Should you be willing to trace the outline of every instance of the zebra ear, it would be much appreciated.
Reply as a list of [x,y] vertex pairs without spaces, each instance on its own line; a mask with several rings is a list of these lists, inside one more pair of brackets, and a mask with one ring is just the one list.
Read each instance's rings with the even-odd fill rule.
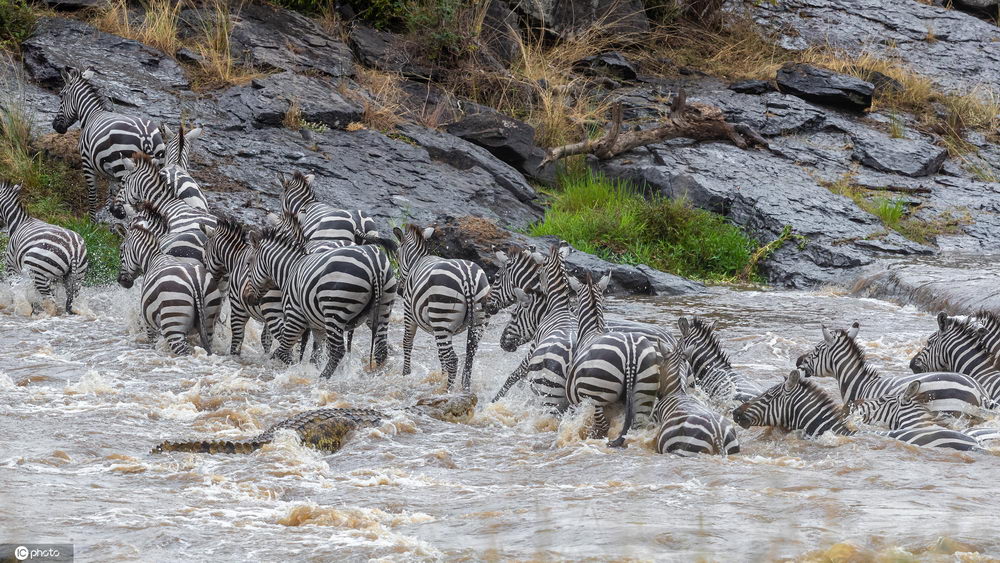
[[508,257],[505,252],[501,251],[496,251],[495,254],[496,257],[501,266],[506,265],[508,260]]
[[255,247],[259,245],[261,238],[261,233],[257,231],[251,230],[246,233],[246,241],[250,246]]
[[854,322],[850,328],[847,332],[849,338],[853,339],[857,336],[860,326],[858,322]]
[[305,175],[304,179],[307,186],[311,186],[315,178],[315,174],[307,174],[309,175]]
[[523,289],[516,287],[513,290],[516,298],[519,303],[526,306],[531,302],[531,298]]
[[404,235],[402,231],[399,227],[393,227],[393,233],[395,237],[400,241],[398,242],[403,242],[404,236]]
[[948,321],[948,316],[946,312],[942,311],[937,314],[937,319],[939,330],[943,332],[947,329]]
[[565,241],[560,240],[558,252],[561,259],[564,260],[572,253],[573,247],[569,245],[570,244]]
[[265,225],[272,227],[278,227],[281,223],[281,219],[275,213],[271,212],[266,215],[265,221]]
[[174,137],[174,133],[166,123],[162,123],[159,127],[165,139],[170,139]]
[[784,387],[786,391],[792,391],[798,386],[800,381],[801,375],[798,369],[793,369],[789,374],[785,380]]
[[137,169],[137,165],[136,161],[132,158],[126,158],[123,162],[124,167],[127,172],[132,172]]
[[192,141],[200,137],[203,131],[203,127],[197,127],[185,133],[185,140]]
[[81,73],[81,77],[86,80],[89,80],[93,78],[94,74],[94,68],[92,67],[88,67]]
[[432,227],[427,227],[423,229],[422,233],[421,233],[424,240],[429,240],[433,234],[436,228]]
[[920,390],[921,383],[918,379],[909,383],[902,394],[904,399],[913,399],[919,394]]
[[607,288],[611,279],[612,270],[611,272],[610,268],[605,275],[598,281],[596,285],[599,290],[603,293]]
[[542,265],[544,262],[544,257],[540,252],[534,251],[530,253],[531,259],[538,265]]
[[689,320],[685,317],[678,317],[677,324],[682,336],[687,336],[690,330]]
[[18,195],[21,193],[23,185],[19,183],[12,186],[11,185],[11,190],[14,194]]
[[573,276],[568,276],[568,281],[571,288],[573,292],[579,294],[583,290],[583,285],[578,279]]
[[829,344],[833,344],[835,338],[833,334],[828,330],[825,324],[821,324],[821,331],[825,342]]

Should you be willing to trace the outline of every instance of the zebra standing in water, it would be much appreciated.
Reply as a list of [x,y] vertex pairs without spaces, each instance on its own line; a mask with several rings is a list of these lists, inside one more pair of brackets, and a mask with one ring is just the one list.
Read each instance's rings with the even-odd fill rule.
[[698,317],[694,317],[690,320],[681,316],[678,320],[678,326],[682,335],[681,346],[692,366],[698,386],[708,394],[714,401],[728,406],[733,402],[742,403],[759,395],[762,389],[732,368],[729,357],[723,350],[720,342],[714,331],[714,323],[710,323]]
[[822,325],[823,340],[810,352],[799,357],[796,364],[807,376],[830,377],[837,379],[842,399],[846,402],[864,398],[875,398],[887,394],[899,393],[912,381],[921,381],[921,397],[932,411],[943,412],[978,414],[982,406],[989,406],[993,403],[981,386],[969,376],[948,372],[937,372],[891,377],[883,377],[871,366],[866,363],[864,352],[855,340],[860,325],[855,322],[849,330],[836,330],[832,332]]
[[403,339],[404,359],[402,375],[410,374],[413,342],[417,328],[434,335],[442,370],[447,374],[449,392],[452,388],[457,374],[457,357],[452,344],[453,337],[464,330],[468,331],[466,353],[462,376],[462,388],[467,391],[471,388],[471,375],[474,358],[487,318],[485,308],[490,292],[490,284],[485,273],[477,264],[466,260],[441,258],[430,254],[428,242],[434,232],[434,227],[421,228],[409,223],[404,231],[395,227],[393,231],[400,244],[396,254],[403,285],[404,329]]
[[[904,442],[921,447],[938,447],[965,450],[979,449],[980,443],[971,431],[961,432],[943,427],[932,412],[923,404],[917,401],[921,385],[920,381],[911,381],[901,393],[885,395],[875,399],[859,399],[846,404],[844,408],[846,416],[857,415],[866,423],[886,426],[889,431],[887,435]],[[975,432],[985,435],[996,434],[997,429],[980,429]]]
[[88,210],[91,221],[96,221],[97,207],[96,175],[100,174],[107,177],[113,183],[126,174],[125,162],[136,152],[152,155],[161,161],[164,157],[165,146],[158,128],[149,121],[113,112],[110,102],[90,81],[94,72],[92,68],[81,71],[67,66],[62,72],[62,78],[65,84],[60,93],[60,106],[51,126],[59,134],[65,134],[69,127],[79,120],[81,124],[79,144],[82,161],[82,168],[88,190]]
[[334,243],[333,246],[339,246],[344,242],[355,244],[363,244],[367,242],[375,242],[385,246],[393,243],[381,238],[372,219],[359,210],[354,212],[336,208],[318,201],[312,190],[314,176],[295,172],[291,178],[278,177],[283,189],[282,199],[282,214],[294,217],[302,229],[302,235],[306,241],[306,251],[312,251],[318,246],[330,246],[326,243]]
[[204,266],[163,254],[155,234],[133,220],[120,249],[121,264],[117,281],[123,288],[131,288],[136,277],[144,275],[141,291],[141,309],[147,325],[147,333],[151,340],[159,333],[165,337],[174,353],[178,355],[189,355],[191,350],[186,335],[197,329],[202,347],[210,354],[215,323],[221,304],[221,294],[215,279]]
[[518,296],[515,292],[516,288],[528,294],[539,291],[539,277],[544,258],[534,247],[524,248],[514,245],[510,245],[506,252],[498,251],[494,254],[501,265],[491,286],[490,297],[486,307],[487,314],[493,315],[517,301]]
[[253,250],[253,241],[250,234],[237,222],[221,218],[214,233],[209,239],[205,249],[205,263],[212,275],[219,279],[228,276],[230,281],[230,287],[236,288],[229,295],[231,309],[230,316],[231,337],[230,354],[236,355],[240,353],[247,321],[252,318],[263,323],[264,327],[261,333],[261,342],[265,351],[269,350],[272,339],[280,336],[281,324],[284,315],[282,310],[280,290],[268,290],[253,306],[245,301],[242,289],[249,283],[249,265]]
[[994,366],[993,359],[984,345],[983,339],[988,329],[974,321],[967,320],[963,321],[942,319],[943,312],[939,317],[941,328],[928,339],[927,343],[910,362],[911,370],[920,375],[930,370],[951,370],[968,376],[979,383],[994,403],[987,406],[994,407],[996,402],[1000,400],[1000,371]]
[[194,140],[201,136],[202,128],[198,127],[187,132],[181,123],[178,133],[174,134],[169,128],[163,125],[163,131],[167,139],[164,163],[162,168],[167,184],[172,187],[177,198],[182,200],[192,207],[204,211],[208,211],[207,201],[198,183],[191,177],[189,172],[190,148]]
[[610,280],[610,272],[595,283],[589,275],[583,284],[572,278],[568,278],[579,298],[577,338],[572,349],[572,361],[566,384],[567,399],[573,406],[589,399],[595,404],[595,423],[591,436],[602,437],[607,435],[609,424],[604,412],[604,406],[621,401],[625,408],[625,418],[620,435],[607,445],[611,447],[623,447],[626,434],[631,428],[637,415],[649,414],[659,386],[659,364],[661,359],[656,341],[641,335],[629,332],[608,332],[604,320],[604,292]]
[[4,259],[8,269],[18,272],[27,270],[35,288],[44,299],[53,299],[51,283],[56,280],[64,282],[66,293],[65,309],[67,314],[72,314],[72,303],[81,286],[89,266],[87,249],[82,237],[76,232],[44,222],[29,215],[20,199],[22,186],[12,184],[5,180],[0,180],[0,228],[6,228],[9,236]]
[[243,301],[250,306],[258,305],[267,291],[280,287],[284,319],[281,325],[280,343],[274,355],[286,364],[291,362],[290,351],[306,331],[312,328],[325,330],[329,359],[321,374],[321,378],[329,378],[344,356],[344,331],[353,328],[366,321],[372,333],[369,359],[377,368],[386,362],[388,351],[386,343],[389,317],[396,293],[396,280],[387,254],[377,247],[369,245],[349,246],[308,254],[297,231],[290,237],[273,227],[265,230],[257,247],[252,251],[249,269],[249,283],[243,285]]
[[766,390],[756,397],[744,403],[733,411],[733,420],[745,429],[754,426],[772,426],[788,431],[798,430],[811,437],[819,436],[829,431],[841,435],[852,435],[856,432],[849,428],[845,422],[842,408],[813,382],[801,376],[798,369],[791,371],[784,381]]
[[136,205],[140,202],[147,200],[153,209],[167,220],[169,232],[202,231],[208,235],[216,227],[216,218],[206,211],[192,206],[177,197],[173,187],[167,181],[167,176],[159,168],[153,159],[141,152],[125,162],[126,174],[122,179],[122,187],[114,197],[111,208],[112,214],[119,218],[126,217],[126,205]]
[[722,455],[732,455],[740,452],[739,443],[734,426],[729,420],[706,407],[691,394],[695,384],[693,372],[685,356],[678,346],[671,350],[659,342],[660,352],[663,359],[660,368],[660,377],[658,400],[652,411],[652,420],[660,425],[656,440],[657,453],[673,453],[686,456],[700,453]]

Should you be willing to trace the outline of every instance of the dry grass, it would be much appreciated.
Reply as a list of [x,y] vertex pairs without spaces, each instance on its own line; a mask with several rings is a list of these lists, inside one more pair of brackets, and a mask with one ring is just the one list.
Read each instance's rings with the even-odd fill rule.
[[94,26],[105,32],[136,40],[142,43],[156,47],[169,55],[173,56],[181,45],[178,36],[178,16],[185,3],[173,0],[149,0],[142,3],[145,12],[141,23],[133,22],[129,12],[127,0],[112,0],[102,9],[97,14],[92,20]]
[[346,94],[361,103],[363,109],[362,118],[362,123],[366,128],[387,132],[392,130],[399,124],[403,122],[404,106],[406,95],[400,86],[403,79],[402,75],[357,67],[355,80],[368,92],[367,96],[355,91],[345,91]]
[[289,107],[284,116],[282,122],[283,126],[289,129],[298,130],[305,126],[305,121],[302,116],[301,108],[297,100],[292,100],[289,105]]
[[199,70],[196,83],[203,87],[215,87],[244,84],[265,74],[234,58],[231,51],[231,36],[234,18],[242,10],[243,2],[237,3],[233,12],[229,0],[209,0],[206,5],[210,11],[210,17],[206,17],[201,20],[200,38],[196,42],[195,49],[203,59],[198,64]]

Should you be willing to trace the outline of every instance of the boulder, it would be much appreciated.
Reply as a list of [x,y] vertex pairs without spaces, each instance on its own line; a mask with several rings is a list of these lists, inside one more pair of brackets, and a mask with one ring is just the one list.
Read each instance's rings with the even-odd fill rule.
[[777,73],[776,80],[779,90],[816,103],[858,111],[863,111],[871,106],[874,89],[872,84],[850,76],[802,63],[787,63]]
[[929,312],[945,311],[953,315],[972,314],[981,309],[1000,310],[1000,289],[995,282],[1000,271],[994,263],[980,260],[967,256],[956,255],[949,258],[936,257],[933,262],[906,261],[895,261],[881,264],[860,276],[852,286],[852,295],[894,301],[904,305],[913,305]]
[[586,57],[574,63],[573,67],[576,72],[591,76],[600,76],[619,80],[630,81],[636,80],[637,74],[635,67],[625,56],[618,52],[610,52]]
[[413,55],[414,50],[402,36],[374,29],[356,22],[351,31],[349,41],[351,49],[359,62],[364,66],[388,72],[399,73],[409,78],[422,81],[427,81],[437,76],[435,69],[418,63]]
[[643,274],[646,275],[651,290],[650,295],[667,296],[674,296],[691,294],[704,292],[706,289],[704,285],[698,282],[672,274],[654,269],[644,264],[635,267]]
[[733,83],[729,85],[729,89],[739,93],[755,95],[759,95],[774,90],[775,88],[773,84],[767,81],[761,80],[746,80]]
[[347,100],[339,92],[337,86],[327,79],[288,72],[284,72],[251,81],[249,85],[233,87],[221,94],[218,99],[219,109],[231,113],[235,118],[255,127],[281,127],[287,112],[293,104],[298,106],[304,120],[334,128],[342,128],[351,122],[361,120],[362,109],[357,103]]
[[509,164],[526,176],[545,183],[554,183],[554,166],[550,165],[541,170],[539,166],[546,155],[545,151],[534,144],[534,128],[523,122],[496,112],[481,112],[467,115],[458,121],[446,126],[447,132],[484,148],[501,160]]
[[937,173],[947,157],[947,150],[922,140],[915,139],[893,138],[876,131],[856,129],[853,134],[854,144],[853,158],[864,165],[879,171],[914,177],[928,176]]

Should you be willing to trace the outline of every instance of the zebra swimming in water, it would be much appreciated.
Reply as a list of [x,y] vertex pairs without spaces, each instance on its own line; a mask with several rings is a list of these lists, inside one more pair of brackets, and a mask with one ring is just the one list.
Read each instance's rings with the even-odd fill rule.
[[801,376],[800,370],[796,369],[791,371],[784,381],[773,386],[754,398],[744,403],[733,411],[733,420],[745,429],[754,426],[772,426],[788,431],[802,431],[804,435],[812,437],[819,436],[827,432],[843,435],[852,435],[856,432],[847,426],[840,406],[813,382]]
[[807,376],[830,377],[837,380],[842,399],[846,402],[864,398],[876,398],[882,395],[898,393],[912,381],[921,381],[921,397],[932,411],[942,412],[978,414],[981,408],[991,406],[992,402],[989,396],[975,380],[965,375],[949,372],[936,372],[887,377],[882,376],[875,368],[867,364],[864,352],[855,340],[860,326],[855,322],[850,329],[829,331],[825,326],[821,327],[823,339],[812,351],[799,357],[795,365]]
[[989,329],[977,321],[963,320],[951,320],[942,312],[938,317],[940,329],[928,339],[926,344],[914,357],[910,363],[911,370],[918,374],[933,370],[951,370],[968,376],[978,382],[994,402],[1000,401],[1000,371],[994,366],[994,359],[989,353],[986,342],[986,337]]
[[30,216],[21,200],[22,186],[13,184],[5,180],[0,180],[0,228],[6,228],[9,236],[4,259],[7,268],[15,272],[27,271],[35,288],[43,299],[53,300],[52,281],[60,281],[64,284],[66,293],[65,312],[72,315],[73,300],[80,290],[89,266],[87,249],[83,238],[77,233],[68,229],[50,224]]
[[120,258],[121,264],[117,282],[126,289],[131,288],[138,276],[143,275],[140,304],[143,317],[147,325],[147,334],[152,341],[158,333],[164,336],[173,352],[178,355],[187,355],[191,352],[187,337],[190,332],[197,331],[201,345],[210,355],[215,323],[221,304],[221,294],[216,280],[203,265],[163,254],[157,236],[134,219],[120,248]]
[[619,402],[624,404],[625,417],[620,435],[607,445],[611,447],[623,447],[626,435],[639,415],[647,415],[651,411],[659,385],[659,365],[661,359],[656,340],[631,332],[608,332],[604,319],[604,292],[610,280],[610,272],[595,283],[588,272],[585,284],[569,277],[570,283],[577,294],[579,303],[577,336],[572,351],[572,361],[566,383],[567,399],[572,406],[588,400],[595,404],[595,421],[591,436],[602,437],[607,435],[609,424],[604,412],[604,406]]
[[370,245],[348,246],[307,254],[300,235],[289,236],[277,228],[272,227],[265,230],[260,241],[250,254],[249,281],[242,288],[244,302],[251,306],[258,305],[268,290],[280,288],[283,316],[279,344],[274,356],[286,363],[291,363],[290,353],[293,347],[309,329],[324,329],[329,358],[319,377],[329,378],[344,356],[344,332],[366,322],[372,333],[369,361],[377,368],[386,362],[388,351],[386,343],[389,317],[396,293],[397,281],[390,264],[388,255],[379,247]]
[[677,322],[682,335],[681,347],[692,367],[698,386],[716,402],[727,405],[733,402],[742,403],[759,395],[761,389],[747,378],[733,369],[729,357],[723,349],[714,329],[714,324],[698,317],[693,317],[690,321],[684,317],[680,317]]
[[740,452],[739,440],[732,422],[704,405],[691,394],[695,387],[696,379],[683,351],[678,346],[671,350],[660,342],[661,365],[658,398],[652,412],[652,420],[660,425],[655,442],[657,453],[672,453],[686,456],[700,454],[732,455]]
[[82,161],[82,169],[88,188],[88,211],[91,221],[96,221],[97,207],[97,189],[96,182],[98,174],[108,178],[112,184],[121,179],[126,173],[126,163],[136,152],[150,155],[161,162],[165,155],[165,145],[158,128],[148,120],[129,116],[114,112],[109,101],[91,81],[94,73],[92,67],[82,71],[67,66],[61,73],[64,85],[60,93],[60,107],[52,123],[54,131],[62,135],[77,121],[81,122],[79,145]]
[[456,259],[445,259],[431,254],[428,242],[434,232],[434,227],[421,228],[413,224],[406,224],[405,231],[396,227],[393,231],[400,244],[397,251],[397,261],[403,286],[401,295],[404,309],[403,360],[402,375],[410,374],[413,342],[417,328],[434,335],[442,370],[447,374],[449,392],[457,375],[457,357],[452,344],[453,337],[464,330],[468,331],[465,361],[462,374],[462,389],[468,391],[471,386],[471,374],[475,355],[487,318],[485,308],[490,292],[490,284],[483,269],[471,261]]

